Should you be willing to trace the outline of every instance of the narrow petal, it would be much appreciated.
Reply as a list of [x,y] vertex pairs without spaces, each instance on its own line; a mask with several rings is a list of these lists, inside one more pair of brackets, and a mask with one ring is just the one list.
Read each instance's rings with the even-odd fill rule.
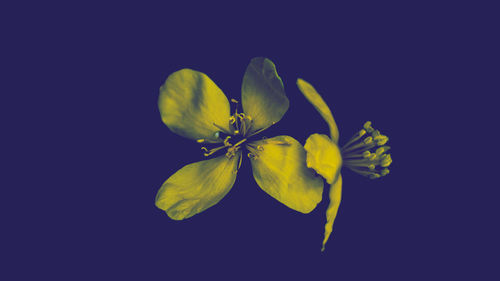
[[275,66],[272,61],[266,58],[259,57],[252,59],[246,70],[243,80],[242,87],[242,106],[244,113],[252,117],[253,123],[250,132],[254,132],[262,128],[266,128],[279,121],[288,109],[289,105],[289,101],[285,94],[284,87],[281,79],[278,75]]
[[229,121],[230,107],[227,98],[215,83],[206,75],[200,72],[189,69],[183,69],[170,75],[160,89],[159,99],[158,103],[163,122],[174,132],[180,135],[194,140],[201,139],[208,139],[214,141],[218,139],[216,132],[221,130],[214,125],[214,123],[229,131]]
[[314,169],[319,174],[324,177],[329,184],[332,184],[338,175],[342,166],[342,157],[338,147],[328,136],[321,134],[311,134],[307,140],[304,147],[307,152],[307,167]]
[[287,136],[279,136],[273,138],[256,141],[248,145],[249,151],[254,156],[250,158],[253,170],[253,174],[257,183],[264,191],[277,200],[290,208],[303,213],[310,213],[322,199],[323,182],[321,178],[315,176],[314,171],[306,167],[306,152],[300,143],[291,137]]
[[325,246],[329,238],[333,228],[333,224],[338,212],[339,206],[341,201],[342,189],[342,177],[343,176],[339,175],[336,181],[330,186],[329,197],[330,201],[326,213],[327,221],[325,225],[325,231],[323,243],[322,247],[322,251],[325,251]]
[[314,107],[320,114],[327,123],[329,127],[331,139],[337,144],[338,143],[339,133],[338,128],[329,107],[326,104],[319,93],[315,89],[313,86],[304,80],[299,78],[297,81],[297,85],[300,90],[306,98]]
[[235,182],[238,161],[241,156],[241,151],[230,159],[225,156],[221,156],[213,159],[193,163],[183,167],[166,180],[158,192],[156,198],[156,206],[161,209],[166,211],[167,215],[174,220],[180,220],[188,218],[203,211],[219,202],[229,191]]

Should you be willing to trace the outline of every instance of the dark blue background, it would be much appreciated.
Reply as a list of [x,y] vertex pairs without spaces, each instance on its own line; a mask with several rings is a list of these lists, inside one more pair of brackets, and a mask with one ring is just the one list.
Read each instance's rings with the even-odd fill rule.
[[[223,6],[196,3],[174,4],[160,1],[154,4],[135,3],[27,4],[4,8],[4,61],[8,71],[4,84],[10,89],[4,112],[8,112],[6,158],[9,162],[3,207],[6,215],[4,232],[5,280],[31,280],[48,276],[53,280],[79,280],[123,279],[138,280],[240,280],[246,277],[285,280],[429,280],[456,277],[481,279],[494,275],[492,265],[498,265],[495,228],[498,222],[493,198],[484,187],[495,188],[482,177],[472,177],[472,170],[481,164],[473,160],[491,131],[482,120],[491,119],[493,107],[483,101],[497,91],[491,88],[492,78],[498,79],[498,72],[491,72],[497,34],[492,7],[478,3],[466,4],[437,2],[404,4],[399,1],[342,2],[324,6],[283,4],[272,6],[247,1]],[[339,127],[342,144],[368,120],[389,137],[394,161],[390,175],[379,180],[368,180],[345,170],[343,200],[326,252],[320,253],[327,202],[323,202],[308,216],[290,210],[260,190],[253,178],[247,158],[231,191],[219,204],[186,221],[173,221],[154,205],[154,196],[164,180],[182,166],[203,159],[199,145],[170,132],[161,121],[157,106],[158,88],[170,73],[188,67],[207,73],[229,97],[239,99],[242,76],[251,57],[268,56],[276,65],[291,103],[283,119],[264,134],[269,137],[286,133],[303,143],[311,133],[327,133],[327,126],[295,87],[298,76],[314,84],[330,106]]]

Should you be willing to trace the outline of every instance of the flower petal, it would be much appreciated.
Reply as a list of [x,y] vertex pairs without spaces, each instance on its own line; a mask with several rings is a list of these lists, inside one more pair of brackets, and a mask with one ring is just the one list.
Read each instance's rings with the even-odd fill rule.
[[166,180],[158,192],[156,198],[156,206],[161,209],[166,211],[167,215],[174,220],[180,220],[188,218],[203,211],[219,202],[229,191],[235,182],[238,162],[241,152],[229,159],[225,155],[212,159],[193,163],[185,166],[179,170]]
[[325,225],[325,231],[323,243],[322,247],[322,251],[324,251],[327,242],[329,238],[333,228],[333,224],[338,212],[339,206],[341,201],[342,187],[342,177],[340,174],[337,179],[330,187],[329,196],[330,201],[326,212],[327,222]]
[[266,58],[258,57],[252,59],[246,70],[243,80],[242,87],[242,107],[245,114],[251,116],[253,120],[253,124],[251,128],[250,133],[263,128],[266,128],[279,121],[288,109],[289,105],[289,101],[285,94],[284,87],[281,79],[278,75],[274,63]]
[[312,134],[306,141],[304,147],[307,152],[307,167],[314,169],[319,174],[324,177],[329,184],[332,184],[338,175],[342,166],[342,157],[338,147],[328,136],[321,134]]
[[174,132],[180,135],[194,140],[201,139],[208,139],[214,141],[218,139],[216,132],[221,130],[214,125],[214,123],[229,131],[229,127],[230,107],[227,98],[217,85],[206,75],[203,73],[189,69],[183,69],[170,75],[160,89],[160,94],[158,104],[163,122]]
[[323,182],[321,178],[315,176],[313,170],[307,168],[305,164],[306,152],[300,143],[291,137],[287,136],[278,136],[273,138],[256,141],[246,146],[252,154],[257,155],[257,158],[250,157],[251,161],[254,177],[258,185],[268,194],[290,208],[303,213],[310,213],[322,199]]
[[329,108],[324,101],[320,95],[313,86],[304,80],[299,78],[297,81],[297,85],[300,90],[306,98],[314,107],[320,114],[327,123],[329,127],[331,139],[337,144],[338,143],[339,133],[338,128],[331,112]]

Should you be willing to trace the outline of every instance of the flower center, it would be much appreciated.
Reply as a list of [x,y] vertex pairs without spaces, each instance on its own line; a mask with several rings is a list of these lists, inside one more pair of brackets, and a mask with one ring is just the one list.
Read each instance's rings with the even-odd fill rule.
[[[231,102],[235,104],[235,111],[233,115],[228,119],[229,125],[229,131],[223,127],[219,125],[214,123],[213,125],[220,129],[220,132],[216,133],[217,138],[224,137],[223,144],[224,145],[209,149],[205,147],[200,148],[205,152],[203,156],[209,156],[223,149],[227,149],[225,156],[230,159],[240,150],[242,144],[246,142],[249,137],[254,135],[260,131],[249,134],[251,128],[253,124],[252,117],[243,113],[238,113],[238,101],[234,99],[231,99]],[[199,143],[213,143],[205,139],[200,139],[196,141]],[[241,164],[241,158],[240,161]]]
[[[204,156],[209,156],[223,149],[227,149],[225,156],[230,160],[241,149],[242,145],[250,138],[258,134],[269,127],[262,128],[256,131],[251,131],[253,123],[253,120],[251,116],[244,113],[238,113],[238,101],[231,98],[231,102],[235,104],[235,111],[233,115],[229,117],[229,131],[220,125],[214,123],[213,125],[217,127],[220,131],[216,133],[216,137],[220,140],[216,141],[212,141],[205,139],[198,139],[197,143],[219,143],[224,137],[223,145],[210,149],[204,147],[200,148],[204,151]],[[254,159],[258,158],[258,152],[263,150],[262,145],[257,145],[250,143],[245,146],[249,151],[248,157]],[[242,157],[239,158],[238,170],[240,168],[242,161]],[[281,142],[278,144],[290,144],[287,142]],[[273,125],[277,122],[274,122],[270,125]],[[268,143],[269,141],[264,142]]]
[[385,146],[389,139],[387,136],[383,135],[379,131],[372,128],[370,121],[367,121],[361,130],[350,139],[341,149],[342,156],[344,165],[353,171],[361,175],[366,176],[372,179],[379,178],[390,173],[388,168],[392,162],[391,155],[386,153],[390,148],[389,146]]

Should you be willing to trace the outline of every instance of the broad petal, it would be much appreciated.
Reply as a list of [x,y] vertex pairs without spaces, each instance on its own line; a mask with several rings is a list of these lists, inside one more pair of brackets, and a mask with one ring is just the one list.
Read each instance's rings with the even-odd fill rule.
[[321,134],[311,134],[307,140],[304,147],[307,152],[307,167],[314,169],[319,174],[324,177],[329,184],[332,184],[338,175],[342,165],[342,157],[338,147],[328,136]]
[[180,220],[188,218],[203,211],[219,202],[229,191],[235,182],[238,161],[241,156],[241,152],[229,159],[225,155],[212,159],[193,163],[183,167],[166,180],[158,192],[156,198],[156,206],[161,209],[166,211],[167,215],[174,220]]
[[306,156],[306,152],[300,143],[291,137],[287,136],[280,136],[272,138],[257,141],[248,145],[250,152],[257,155],[255,159],[251,158],[254,178],[261,189],[277,200],[290,208],[303,213],[310,213],[322,199],[323,182],[321,178],[315,176],[313,170],[307,168],[305,164]]
[[215,83],[206,75],[200,72],[189,69],[183,69],[170,75],[160,89],[158,105],[164,123],[174,132],[180,135],[194,140],[201,139],[208,139],[214,141],[218,139],[217,132],[221,130],[215,126],[214,123],[229,131],[229,121],[230,107],[227,98]]
[[327,242],[332,232],[333,226],[334,221],[337,215],[339,207],[341,201],[342,189],[342,177],[343,176],[339,175],[336,181],[330,186],[329,197],[330,201],[326,213],[327,221],[325,225],[325,231],[323,243],[322,247],[322,251],[324,251]]
[[324,101],[319,93],[315,89],[313,86],[304,80],[299,78],[297,81],[297,85],[300,90],[306,98],[314,107],[320,114],[327,123],[329,127],[331,139],[337,144],[338,143],[339,133],[338,128],[331,112],[329,108]]
[[251,128],[250,133],[263,128],[266,128],[279,121],[289,108],[289,101],[285,94],[284,87],[281,78],[278,76],[275,65],[267,58],[258,57],[252,59],[246,70],[243,80],[242,87],[242,106],[244,113],[251,116],[253,120],[253,124]]

